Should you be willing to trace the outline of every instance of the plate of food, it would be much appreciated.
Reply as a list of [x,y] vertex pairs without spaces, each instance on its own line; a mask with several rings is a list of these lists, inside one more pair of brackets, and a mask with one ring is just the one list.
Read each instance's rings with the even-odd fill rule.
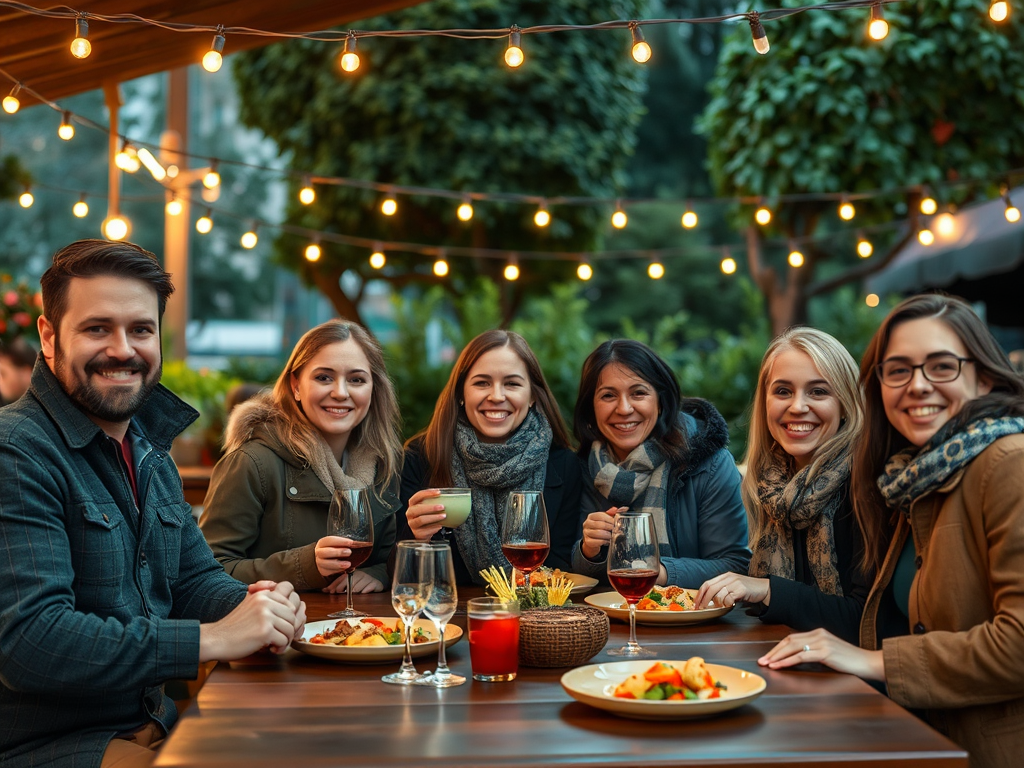
[[[559,569],[553,569],[542,565],[530,574],[531,586],[540,586],[551,580],[562,578],[569,580],[573,585],[570,591],[570,595],[582,595],[593,589],[598,583],[597,579],[580,574],[564,572]],[[523,586],[523,574],[516,570],[517,586]]]
[[741,669],[715,664],[707,664],[699,656],[683,661],[663,661],[639,660],[587,665],[569,671],[562,676],[561,683],[568,694],[578,701],[625,717],[649,720],[672,720],[705,717],[740,707],[753,701],[766,689],[766,682],[761,676]]
[[[694,608],[697,590],[681,588],[677,586],[655,587],[637,604],[636,617],[637,623],[679,625],[694,624],[718,618],[732,610],[732,606],[719,606],[698,610]],[[612,618],[629,621],[628,605],[623,597],[616,592],[607,592],[585,597],[585,602],[605,612]]]
[[[404,650],[403,623],[398,617],[367,617],[359,619],[330,620],[307,622],[302,638],[292,641],[292,647],[311,656],[347,663],[370,664],[402,661]],[[437,633],[432,621],[420,619],[414,622],[411,649],[412,657],[422,657],[437,653]],[[460,627],[450,624],[445,627],[445,642],[446,648],[457,642],[464,632]]]

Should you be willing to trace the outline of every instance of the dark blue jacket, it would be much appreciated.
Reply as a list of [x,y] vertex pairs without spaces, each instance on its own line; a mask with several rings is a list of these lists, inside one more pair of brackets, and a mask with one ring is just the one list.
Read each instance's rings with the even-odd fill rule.
[[198,414],[163,387],[156,388],[129,426],[141,511],[136,504],[118,445],[75,406],[41,358],[34,371],[30,391],[16,403],[0,410],[0,762],[4,766],[38,765],[97,766],[111,738],[154,719],[168,729],[177,718],[174,706],[161,687],[168,678],[196,678],[199,659],[199,623],[221,619],[244,599],[246,587],[225,574],[207,546],[183,498],[180,477],[168,454],[172,439]]

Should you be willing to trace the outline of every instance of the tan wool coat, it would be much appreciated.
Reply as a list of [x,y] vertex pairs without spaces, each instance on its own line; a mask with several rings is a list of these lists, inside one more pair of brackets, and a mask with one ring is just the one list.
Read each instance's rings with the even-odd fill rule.
[[927,721],[969,752],[971,768],[1016,768],[1024,763],[1024,433],[998,439],[938,490],[916,501],[911,508],[909,525],[902,515],[880,573],[867,600],[861,628],[861,646],[877,649],[876,622],[881,596],[891,578],[908,534],[914,537],[917,570],[909,597],[910,635],[885,639],[882,644],[888,693],[893,700],[909,709],[922,710]]

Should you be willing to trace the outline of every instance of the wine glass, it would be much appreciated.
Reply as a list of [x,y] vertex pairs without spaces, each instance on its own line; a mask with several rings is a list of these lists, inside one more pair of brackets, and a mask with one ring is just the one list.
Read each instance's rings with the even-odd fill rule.
[[653,515],[647,512],[621,512],[614,517],[607,559],[607,570],[610,583],[628,604],[630,623],[630,632],[628,644],[619,649],[608,651],[608,655],[641,658],[657,656],[655,652],[641,648],[636,639],[635,614],[637,602],[647,595],[658,579],[660,568],[659,548]]
[[328,618],[342,619],[366,616],[367,614],[353,609],[351,574],[369,557],[373,549],[374,527],[366,489],[337,489],[333,495],[328,514],[327,534],[348,538],[352,542],[348,547],[352,553],[347,558],[350,563],[349,569],[344,574],[348,577],[347,590],[347,604],[345,609],[328,614]]
[[550,542],[548,523],[543,494],[539,491],[517,491],[509,493],[507,498],[502,526],[501,541],[502,552],[512,565],[524,574],[524,587],[530,588],[530,573],[543,564],[549,552]]
[[403,541],[396,543],[395,564],[392,588],[392,604],[404,623],[405,650],[400,671],[381,677],[384,682],[403,685],[415,684],[421,677],[416,670],[411,658],[411,635],[413,623],[427,604],[432,590],[434,562],[433,552],[420,541]]
[[433,579],[431,591],[423,612],[434,624],[439,639],[437,671],[425,673],[417,683],[438,688],[445,688],[466,683],[466,678],[452,673],[447,665],[445,643],[445,628],[457,608],[458,597],[451,548],[447,542],[423,542],[421,545],[433,559]]

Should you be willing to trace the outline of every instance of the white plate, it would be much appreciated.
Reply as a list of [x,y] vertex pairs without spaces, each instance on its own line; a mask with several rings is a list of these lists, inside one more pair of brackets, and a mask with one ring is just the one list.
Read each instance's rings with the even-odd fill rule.
[[[682,625],[699,623],[721,617],[732,610],[732,606],[695,610],[674,611],[636,610],[636,622],[642,624],[649,624]],[[624,598],[616,592],[607,592],[587,596],[584,602],[605,612],[610,617],[629,622],[629,610]],[[693,597],[697,590],[687,590]]]
[[[307,623],[301,640],[296,639],[292,643],[293,648],[309,655],[338,662],[358,664],[371,664],[402,661],[404,653],[404,644],[392,646],[347,646],[312,644],[307,641],[315,635],[335,627],[338,620],[329,619]],[[415,658],[438,654],[437,641],[433,641],[411,645],[411,655]],[[455,624],[448,624],[445,629],[445,647],[450,647],[462,636],[463,630]],[[421,627],[436,637],[436,629],[430,620],[419,619],[414,622],[414,627]],[[368,617],[378,619],[389,625],[403,626],[400,617]],[[354,625],[359,619],[348,619]]]
[[573,595],[581,595],[586,593],[593,589],[598,583],[597,579],[580,574],[570,573],[564,573],[565,578],[573,582],[573,586],[570,592]]
[[[718,699],[669,701],[655,701],[618,698],[613,695],[614,688],[633,674],[642,673],[660,660],[645,659],[582,666],[565,673],[561,679],[561,684],[568,694],[580,702],[629,718],[651,720],[671,720],[704,717],[737,708],[753,701],[766,689],[766,682],[761,676],[732,667],[715,664],[706,665],[712,676],[727,687]],[[681,669],[686,661],[664,661]]]

